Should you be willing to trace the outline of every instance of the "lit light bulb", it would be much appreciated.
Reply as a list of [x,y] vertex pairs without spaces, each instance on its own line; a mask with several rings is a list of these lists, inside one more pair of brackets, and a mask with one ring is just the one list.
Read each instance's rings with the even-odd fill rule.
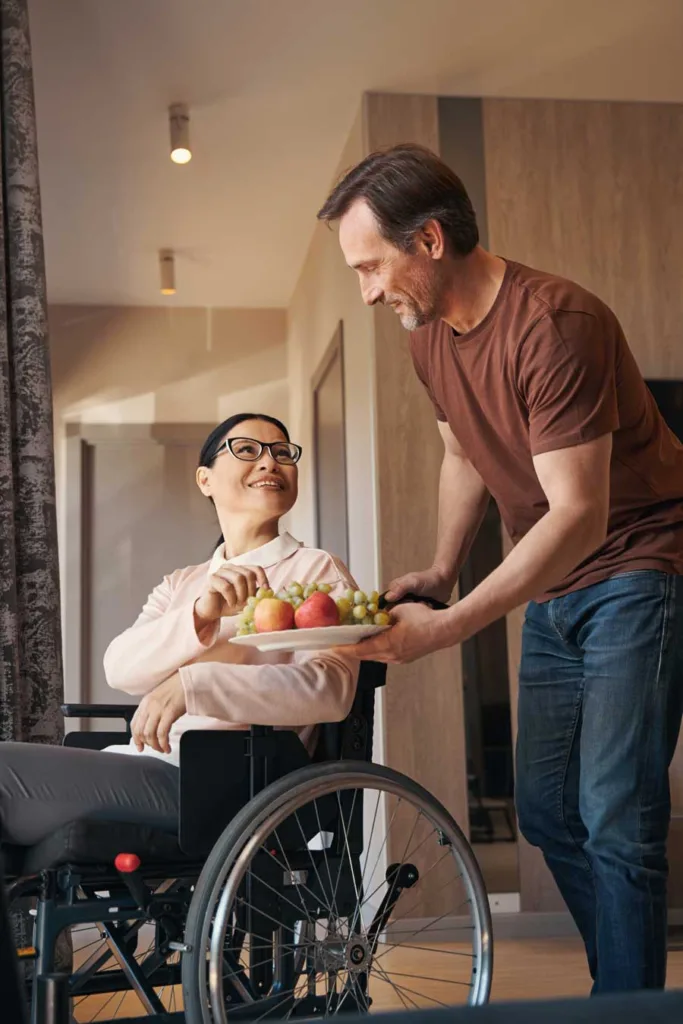
[[183,147],[179,147],[171,151],[171,160],[178,164],[187,164],[192,158],[192,152],[188,149]]

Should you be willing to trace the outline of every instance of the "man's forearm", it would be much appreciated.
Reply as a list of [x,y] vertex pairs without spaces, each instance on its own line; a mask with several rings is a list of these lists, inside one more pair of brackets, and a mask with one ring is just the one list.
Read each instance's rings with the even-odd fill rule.
[[434,566],[440,571],[452,590],[483,520],[490,497],[479,476],[467,460],[446,454],[442,464],[439,487],[439,505],[437,539]]
[[443,615],[444,638],[448,645],[461,642],[520,605],[525,603],[555,585],[604,541],[604,524],[600,516],[591,511],[571,508],[556,508],[549,511],[512,550],[500,565],[464,598]]

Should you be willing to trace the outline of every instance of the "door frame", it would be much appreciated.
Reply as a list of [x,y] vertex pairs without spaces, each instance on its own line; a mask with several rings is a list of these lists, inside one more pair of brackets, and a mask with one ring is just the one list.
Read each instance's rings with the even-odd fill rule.
[[[77,703],[86,700],[84,671],[90,656],[90,573],[89,556],[92,531],[91,508],[91,478],[93,446],[125,442],[147,444],[151,441],[164,445],[196,443],[198,452],[213,424],[193,423],[126,423],[116,424],[69,422],[66,427],[65,472],[64,476],[66,493],[64,541],[63,622],[64,702]],[[70,723],[69,729],[85,728],[79,719]]]
[[341,376],[342,412],[342,443],[343,485],[345,520],[344,540],[346,549],[343,557],[348,564],[349,556],[348,489],[347,466],[346,423],[346,398],[343,321],[340,320],[330,341],[311,379],[312,433],[314,504],[315,544],[320,548],[320,524],[321,518],[318,462],[319,424],[317,395],[337,357],[339,361]]

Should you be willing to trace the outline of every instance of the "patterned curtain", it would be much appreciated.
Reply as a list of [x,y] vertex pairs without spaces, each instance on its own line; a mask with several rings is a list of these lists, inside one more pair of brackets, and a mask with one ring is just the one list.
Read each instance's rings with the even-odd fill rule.
[[59,707],[63,694],[54,467],[52,404],[47,325],[47,311],[31,57],[27,0],[0,0],[0,120],[1,124],[0,153],[0,483],[0,739],[57,743],[61,740],[63,724]]

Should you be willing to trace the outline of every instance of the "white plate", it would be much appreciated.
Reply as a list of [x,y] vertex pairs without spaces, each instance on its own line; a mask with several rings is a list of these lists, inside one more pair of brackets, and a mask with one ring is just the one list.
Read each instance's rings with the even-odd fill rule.
[[388,626],[363,625],[348,625],[302,629],[296,629],[252,634],[231,638],[231,643],[254,648],[264,652],[285,651],[322,651],[338,646],[353,644],[389,628]]

